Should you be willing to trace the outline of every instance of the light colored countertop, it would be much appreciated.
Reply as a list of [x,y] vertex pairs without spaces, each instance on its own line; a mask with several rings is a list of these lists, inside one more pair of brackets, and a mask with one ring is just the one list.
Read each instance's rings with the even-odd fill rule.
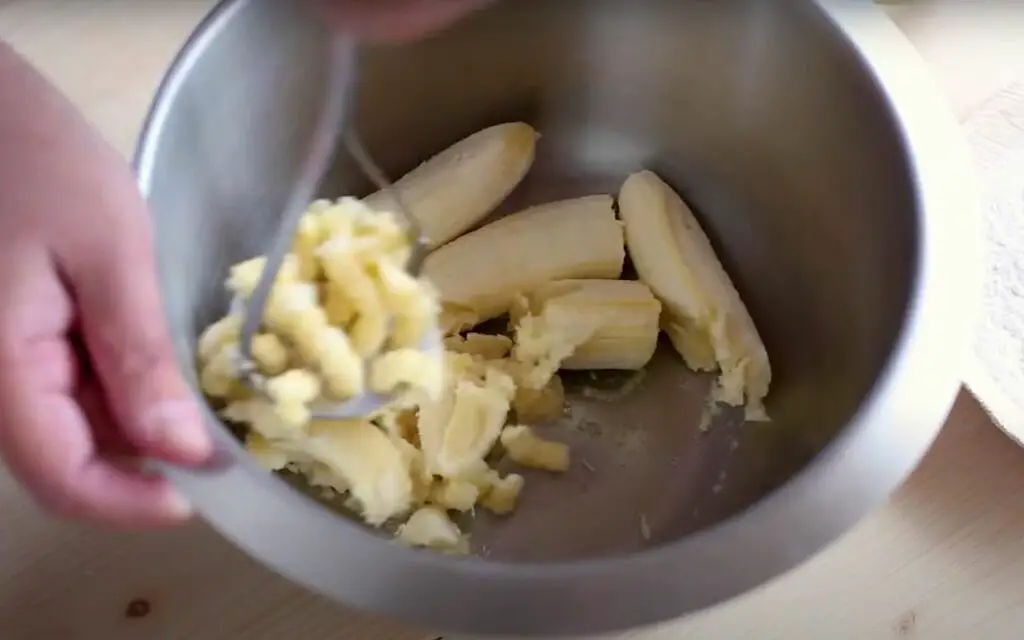
[[[919,469],[891,501],[823,554],[759,591],[688,620],[624,636],[640,640],[744,638],[799,640],[869,640],[889,638],[1019,640],[1024,620],[1024,452],[995,428],[971,396],[963,393],[940,438]],[[255,564],[201,524],[157,534],[127,534],[93,531],[50,521],[36,511],[0,469],[0,637],[9,640],[223,639],[423,640],[436,637],[349,612],[309,594]],[[125,0],[0,0],[0,34],[32,59],[66,91],[119,149],[128,153],[157,80],[174,51],[211,2],[207,0],[144,3]],[[1024,61],[1024,47],[999,37],[1000,31],[952,22],[935,1],[918,10],[900,10],[896,17],[938,73],[962,119],[1015,72],[1011,60]],[[145,600],[150,611],[139,618],[127,614],[132,600]]]

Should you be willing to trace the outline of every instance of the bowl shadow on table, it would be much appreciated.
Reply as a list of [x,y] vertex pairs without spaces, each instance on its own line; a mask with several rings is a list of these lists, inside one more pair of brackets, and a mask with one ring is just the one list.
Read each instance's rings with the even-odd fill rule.
[[[979,579],[993,576],[999,568],[979,563],[979,548],[984,550],[984,557],[995,561],[1024,558],[1024,539],[1020,534],[1024,527],[1024,450],[996,428],[971,393],[964,388],[960,393],[943,430],[924,460],[893,499],[894,508],[918,534],[929,539],[940,552],[957,556],[956,566],[979,572]],[[1019,587],[1016,583],[1007,583],[1003,596]]]

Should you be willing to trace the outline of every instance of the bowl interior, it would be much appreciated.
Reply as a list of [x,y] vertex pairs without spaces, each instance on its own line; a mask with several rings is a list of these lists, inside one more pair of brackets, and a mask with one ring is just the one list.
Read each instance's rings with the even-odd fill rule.
[[[604,376],[575,378],[572,416],[545,431],[572,444],[577,463],[565,478],[531,474],[518,512],[500,522],[478,515],[473,532],[478,549],[496,559],[550,561],[619,553],[680,538],[741,511],[806,466],[841,430],[875,382],[897,338],[913,282],[917,234],[915,197],[897,130],[869,73],[812,2],[666,2],[655,0],[516,0],[497,4],[450,30],[420,43],[365,51],[354,123],[374,158],[394,178],[479,127],[515,119],[530,122],[542,132],[535,167],[502,210],[589,193],[616,193],[626,174],[643,167],[655,170],[680,191],[695,210],[758,325],[772,360],[774,379],[768,407],[772,423],[743,425],[735,411],[721,411],[706,431],[700,429],[709,379],[687,372],[672,350],[664,347],[642,377]],[[309,133],[323,85],[325,33],[290,2],[241,1],[211,30],[168,107],[151,162],[149,193],[156,219],[163,284],[183,366],[190,366],[195,334],[227,307],[221,284],[227,265],[265,250]],[[325,197],[367,194],[369,185],[342,153],[322,190]]]

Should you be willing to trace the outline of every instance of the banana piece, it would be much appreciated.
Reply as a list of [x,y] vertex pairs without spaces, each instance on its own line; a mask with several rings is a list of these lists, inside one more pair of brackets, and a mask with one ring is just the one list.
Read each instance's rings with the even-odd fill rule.
[[408,511],[413,501],[413,486],[408,457],[384,431],[366,420],[318,420],[310,424],[310,438],[301,443],[302,450],[316,461],[328,467],[333,474],[343,479],[348,486],[351,496],[358,502],[363,519],[370,525],[379,526],[389,519]]
[[202,332],[197,341],[197,354],[200,367],[208,363],[220,353],[230,344],[237,344],[240,336],[243,319],[241,315],[229,314],[210,325]]
[[449,351],[478,356],[487,360],[498,360],[507,356],[511,350],[513,343],[511,339],[503,335],[493,335],[477,333],[469,333],[465,335],[453,335],[444,339],[444,348]]
[[227,421],[248,426],[254,432],[269,440],[292,441],[304,435],[300,426],[296,426],[295,422],[286,420],[280,413],[275,405],[264,397],[258,396],[250,398],[232,401],[221,410],[220,415]]
[[431,503],[450,511],[471,512],[481,497],[481,489],[471,481],[459,479],[448,479],[436,484],[433,488],[430,498]]
[[[431,248],[438,247],[455,238],[474,226],[500,205],[525,176],[534,160],[537,132],[524,122],[512,122],[489,127],[466,138],[431,158],[397,181],[394,186],[410,213],[417,221]],[[379,191],[363,199],[366,204],[377,211],[396,211],[397,207],[387,192]]]
[[554,472],[567,472],[570,466],[570,454],[569,447],[563,443],[544,439],[536,435],[531,427],[522,425],[510,425],[501,432],[500,441],[510,460],[519,465]]
[[457,383],[454,403],[450,418],[444,432],[433,468],[438,475],[449,478],[457,478],[465,474],[488,455],[500,436],[510,410],[515,388],[511,378],[496,368],[489,368],[482,385],[465,379]]
[[447,333],[453,333],[507,313],[517,296],[553,280],[580,278],[617,279],[622,272],[625,253],[622,227],[615,216],[612,197],[605,195],[595,195],[532,207],[496,221],[457,239],[431,253],[424,262],[422,275],[436,287],[441,300],[441,328]]
[[448,352],[444,353],[444,368],[446,372],[446,383],[434,400],[426,400],[419,404],[416,423],[416,438],[422,451],[425,471],[431,475],[437,474],[437,460],[444,442],[445,432],[452,418],[456,401],[456,389],[460,381],[482,381],[484,373],[482,363],[471,355]]
[[448,382],[436,400],[421,402],[418,410],[417,435],[423,456],[424,467],[427,473],[447,478],[460,478],[481,465],[495,443],[506,420],[515,392],[514,382],[510,375],[478,356],[449,352],[444,354]]
[[554,375],[543,388],[533,389],[523,386],[518,386],[512,402],[512,409],[515,413],[515,418],[517,422],[533,424],[555,421],[561,418],[565,415],[566,404],[565,391],[559,375]]
[[503,477],[497,477],[491,482],[487,492],[481,502],[482,506],[497,515],[504,515],[510,513],[515,507],[525,483],[525,478],[518,474],[509,474]]
[[254,459],[261,468],[271,471],[280,471],[293,461],[293,457],[285,447],[276,447],[272,441],[265,438],[254,431],[250,431],[245,437],[245,449]]
[[468,553],[468,543],[456,524],[451,520],[445,512],[434,507],[423,507],[412,514],[405,524],[398,528],[397,537],[400,542],[410,546],[427,548],[454,553]]
[[521,388],[540,390],[547,386],[563,363],[582,345],[594,337],[601,323],[598,318],[582,316],[564,308],[552,308],[539,315],[528,314],[521,318],[515,328],[515,342],[507,368]]
[[628,177],[620,190],[619,203],[629,254],[639,276],[662,302],[665,310],[663,328],[687,365],[696,370],[719,370],[715,393],[716,399],[730,405],[745,406],[747,420],[767,420],[762,401],[769,391],[771,372],[767,353],[752,319],[694,215],[678,194],[652,171],[641,171]]
[[437,474],[437,460],[444,441],[445,431],[451,419],[454,408],[456,397],[454,385],[444,389],[437,400],[423,403],[419,407],[416,427],[417,435],[422,453],[425,472],[431,475]]
[[571,354],[559,363],[559,369],[582,370],[637,370],[646,365],[654,354],[659,336],[659,320],[662,305],[646,284],[636,281],[606,280],[562,280],[545,284],[522,297],[510,312],[512,322],[519,322],[526,315],[559,317],[574,327],[593,326],[590,337],[572,349]]

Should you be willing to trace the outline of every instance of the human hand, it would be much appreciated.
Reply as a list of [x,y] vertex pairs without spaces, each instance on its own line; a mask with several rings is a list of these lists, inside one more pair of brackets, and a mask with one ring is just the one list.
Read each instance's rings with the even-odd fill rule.
[[212,450],[199,413],[177,369],[159,300],[149,220],[130,168],[91,129],[62,96],[6,46],[0,43],[0,244],[0,456],[38,502],[60,516],[128,527],[176,523],[189,516],[189,508],[162,477],[142,473],[135,461],[146,456],[185,465],[200,463]]
[[330,22],[362,39],[385,42],[398,42],[420,37],[445,26],[488,3],[491,0],[314,0],[324,11]]
[[[129,167],[89,127],[59,93],[4,44],[0,43],[0,210],[0,457],[38,502],[59,516],[130,527],[176,523],[188,517],[190,509],[163,478],[143,473],[136,463],[142,456],[190,466],[205,460],[212,448],[198,412],[177,369],[160,305],[148,217]],[[415,38],[442,27],[484,4],[489,0],[316,0],[333,23],[365,40],[393,42]]]

